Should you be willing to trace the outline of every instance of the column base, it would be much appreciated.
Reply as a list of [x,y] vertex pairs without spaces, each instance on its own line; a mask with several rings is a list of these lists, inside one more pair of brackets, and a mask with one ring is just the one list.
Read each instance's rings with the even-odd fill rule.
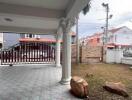
[[54,66],[58,67],[61,67],[61,64],[57,64]]
[[71,77],[66,79],[61,79],[60,83],[63,85],[69,85],[70,83]]

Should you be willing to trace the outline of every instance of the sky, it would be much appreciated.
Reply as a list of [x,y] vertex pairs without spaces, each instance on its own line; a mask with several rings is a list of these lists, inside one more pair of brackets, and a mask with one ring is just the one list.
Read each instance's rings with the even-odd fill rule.
[[[128,28],[132,29],[132,0],[91,0],[91,7],[89,12],[85,15],[81,13],[80,12],[79,19],[79,37],[81,38],[87,36],[89,36],[95,33],[96,32],[100,32],[104,31],[100,28],[104,26],[105,26],[106,11],[104,7],[103,8],[102,3],[108,3],[109,5],[109,15],[113,14],[112,15],[114,16],[110,19],[109,20],[109,29],[123,26],[127,26]],[[75,31],[75,28],[74,29]]]

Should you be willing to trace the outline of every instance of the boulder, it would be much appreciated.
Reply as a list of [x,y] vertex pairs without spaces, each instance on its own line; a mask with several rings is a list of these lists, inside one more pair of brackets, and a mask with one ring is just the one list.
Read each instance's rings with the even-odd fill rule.
[[106,82],[104,86],[102,87],[105,89],[110,92],[115,93],[119,95],[121,95],[125,97],[128,97],[128,94],[126,90],[125,85],[120,82],[116,83],[112,82]]
[[72,77],[71,82],[70,80],[71,91],[74,95],[81,98],[84,98],[88,97],[88,83],[82,78],[77,76],[73,76],[75,77]]

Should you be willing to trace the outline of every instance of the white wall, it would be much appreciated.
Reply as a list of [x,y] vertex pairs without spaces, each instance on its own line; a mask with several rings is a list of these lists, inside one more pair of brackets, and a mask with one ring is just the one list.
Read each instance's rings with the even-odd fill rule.
[[119,63],[132,65],[132,57],[123,57],[123,51],[121,49],[115,50],[116,49],[111,50],[113,49],[108,49],[106,53],[106,63]]
[[115,63],[121,63],[121,59],[123,58],[123,50],[119,49],[116,49],[115,52]]
[[118,45],[122,44],[123,45],[132,45],[132,33],[128,33],[126,34],[122,33],[117,35],[117,39],[116,44]]
[[106,63],[121,63],[121,59],[123,58],[123,51],[120,49],[107,49],[106,56]]
[[121,61],[123,64],[127,64],[132,65],[132,57],[123,57],[121,60]]
[[129,30],[129,29],[125,27],[121,29],[115,33],[116,37],[116,39],[115,44],[120,45],[120,44],[125,45],[132,45],[132,30]]
[[106,63],[115,63],[115,50],[107,49],[106,54]]
[[124,27],[120,29],[114,33],[109,32],[108,36],[109,40],[108,38],[108,43],[113,43],[117,45],[132,45],[132,30],[131,30],[126,27]]

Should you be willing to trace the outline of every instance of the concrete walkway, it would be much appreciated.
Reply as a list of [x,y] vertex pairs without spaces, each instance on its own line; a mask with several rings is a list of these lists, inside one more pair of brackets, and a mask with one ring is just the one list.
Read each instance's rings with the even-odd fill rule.
[[0,100],[80,100],[76,98],[69,93],[70,86],[68,85],[62,85],[58,82],[61,80],[61,68],[59,67],[55,67],[52,65],[16,65],[11,67],[9,66],[1,66],[0,69]]

